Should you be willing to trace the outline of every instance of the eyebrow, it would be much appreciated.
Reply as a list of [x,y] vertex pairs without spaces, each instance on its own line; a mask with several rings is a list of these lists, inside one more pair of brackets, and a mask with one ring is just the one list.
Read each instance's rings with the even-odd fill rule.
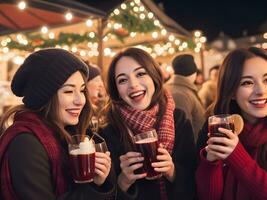
[[[242,76],[241,79],[248,78],[254,78],[251,76]],[[267,74],[266,72],[263,76],[263,77],[267,76]]]
[[[75,87],[77,85],[71,84],[64,84],[64,86],[63,84],[61,88],[68,87]],[[80,86],[82,87],[86,86],[85,85],[85,83]]]
[[[127,76],[126,75],[125,73],[120,73],[122,74],[118,74],[115,78],[116,79],[120,77],[121,76],[125,76],[123,75]],[[145,67],[138,67],[133,70],[134,72],[140,70],[138,69],[143,69]]]

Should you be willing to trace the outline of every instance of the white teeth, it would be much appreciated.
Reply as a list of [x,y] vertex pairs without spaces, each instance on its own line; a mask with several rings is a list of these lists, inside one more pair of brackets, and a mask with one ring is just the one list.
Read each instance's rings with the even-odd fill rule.
[[145,92],[141,91],[139,92],[137,92],[130,95],[131,98],[132,96],[132,98],[143,94]]
[[265,104],[266,103],[266,99],[264,100],[252,100],[251,103],[259,105],[257,104]]

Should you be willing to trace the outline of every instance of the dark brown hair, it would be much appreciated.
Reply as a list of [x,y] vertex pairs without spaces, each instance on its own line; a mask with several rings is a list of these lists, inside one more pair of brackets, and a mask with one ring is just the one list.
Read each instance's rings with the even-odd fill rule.
[[222,64],[219,70],[219,75],[217,85],[218,85],[216,97],[214,104],[214,110],[213,110],[215,114],[227,113],[231,114],[236,113],[240,113],[240,109],[236,102],[233,98],[235,95],[240,83],[242,75],[244,63],[247,60],[254,57],[260,57],[267,60],[267,54],[265,50],[256,47],[252,47],[248,49],[238,49],[231,52],[227,55]]
[[[241,114],[241,110],[237,103],[234,99],[234,97],[240,84],[241,79],[244,65],[245,61],[251,58],[256,57],[260,57],[267,60],[267,52],[263,49],[252,47],[248,49],[238,49],[233,51],[228,54],[219,70],[218,84],[218,88],[216,98],[214,105],[213,113],[217,114],[221,114],[225,113],[232,114],[236,113]],[[260,166],[265,168],[267,171],[267,163],[266,159],[267,149],[267,144],[264,144],[260,149],[258,156],[258,161]]]
[[[157,102],[160,105],[165,105],[166,101],[164,94],[163,83],[163,77],[157,62],[146,52],[140,49],[136,48],[129,48],[117,54],[112,61],[109,67],[107,75],[107,93],[109,94],[110,98],[109,102],[107,106],[108,116],[108,122],[112,124],[117,130],[123,143],[124,143],[126,149],[131,147],[131,140],[127,131],[126,125],[122,123],[121,124],[122,120],[119,114],[119,108],[121,105],[125,105],[125,103],[120,97],[119,93],[117,89],[115,77],[115,69],[118,62],[122,57],[130,57],[136,61],[140,66],[144,67],[147,73],[152,79],[154,83],[155,89],[150,105],[148,109],[155,105]],[[159,114],[158,121],[160,120],[164,112],[164,106],[159,106]]]

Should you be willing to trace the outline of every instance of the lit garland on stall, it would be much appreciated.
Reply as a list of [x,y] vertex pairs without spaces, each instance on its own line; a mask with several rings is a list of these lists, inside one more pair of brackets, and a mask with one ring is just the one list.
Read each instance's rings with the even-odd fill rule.
[[[134,0],[123,3],[110,14],[107,25],[103,41],[106,42],[111,38],[115,38],[123,43],[125,48],[127,45],[126,39],[130,37],[133,38],[138,34],[147,34],[151,33],[151,37],[154,41],[141,43],[138,47],[145,49],[155,57],[158,56],[164,56],[167,54],[172,54],[189,49],[193,50],[198,53],[203,44],[206,40],[201,38],[198,35],[192,38],[182,39],[173,34],[168,32],[161,24],[159,20],[154,15],[154,14],[146,9],[140,0]],[[25,35],[19,34],[15,37],[7,37],[0,42],[2,47],[1,51],[5,53],[10,49],[16,49],[28,51],[32,51],[43,48],[54,47],[69,49],[74,52],[78,52],[78,44],[81,48],[82,45],[87,43],[89,50],[87,54],[90,56],[98,56],[97,47],[98,37],[97,33],[92,31],[81,34],[73,33],[68,33],[60,32],[56,37],[53,32],[49,32],[48,28],[43,26],[40,33],[23,34]],[[104,56],[112,56],[116,53],[113,50],[119,49],[119,46],[114,46],[104,49]],[[87,27],[92,27],[92,20],[88,19],[86,22]],[[86,55],[85,50],[79,50],[81,55]],[[161,40],[156,41],[160,36]],[[162,38],[166,38],[163,41]]]

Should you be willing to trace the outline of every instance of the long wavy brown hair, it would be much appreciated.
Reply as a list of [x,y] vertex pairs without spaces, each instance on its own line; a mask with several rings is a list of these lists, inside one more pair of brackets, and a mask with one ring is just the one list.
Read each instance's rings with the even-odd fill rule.
[[115,78],[115,69],[118,62],[122,57],[130,57],[136,61],[140,66],[144,67],[147,73],[152,79],[155,87],[155,91],[148,109],[152,107],[157,103],[159,103],[159,113],[158,118],[156,124],[160,121],[165,110],[164,106],[160,106],[166,104],[166,100],[164,95],[163,82],[163,77],[161,73],[160,69],[157,63],[148,53],[140,49],[136,48],[129,48],[117,54],[112,61],[109,67],[107,75],[107,82],[106,86],[110,99],[107,105],[105,112],[107,112],[107,117],[108,123],[112,124],[117,131],[124,145],[126,151],[132,149],[132,145],[131,141],[132,141],[127,130],[126,126],[118,113],[121,106],[126,104],[121,98],[117,89]]
[[[6,129],[9,125],[10,121],[12,121],[14,116],[17,114],[28,111],[34,112],[41,116],[44,120],[44,124],[45,123],[57,133],[58,138],[67,140],[68,142],[70,139],[70,133],[63,127],[58,123],[59,119],[59,100],[57,94],[55,94],[46,105],[37,110],[32,110],[27,108],[23,105],[19,105],[12,108],[7,111],[2,117],[0,123],[0,137],[3,135]],[[86,133],[86,129],[88,128],[90,120],[92,116],[92,111],[90,101],[89,103],[88,92],[86,88],[85,93],[86,102],[83,108],[79,117],[79,123],[76,125],[71,127],[71,130],[76,134],[80,134],[85,135]],[[86,84],[86,76],[85,76],[82,71],[81,73]]]
[[[225,113],[232,114],[236,113],[241,114],[241,110],[234,98],[241,81],[244,64],[248,59],[255,57],[260,57],[267,60],[267,51],[260,48],[253,47],[246,49],[238,49],[230,52],[224,60],[222,65],[219,70],[218,84],[218,88],[217,92],[216,99],[213,106],[212,113],[217,114],[221,114]],[[259,164],[267,170],[267,162],[266,158],[267,152],[267,144],[264,144],[260,149],[258,156],[258,160]]]

